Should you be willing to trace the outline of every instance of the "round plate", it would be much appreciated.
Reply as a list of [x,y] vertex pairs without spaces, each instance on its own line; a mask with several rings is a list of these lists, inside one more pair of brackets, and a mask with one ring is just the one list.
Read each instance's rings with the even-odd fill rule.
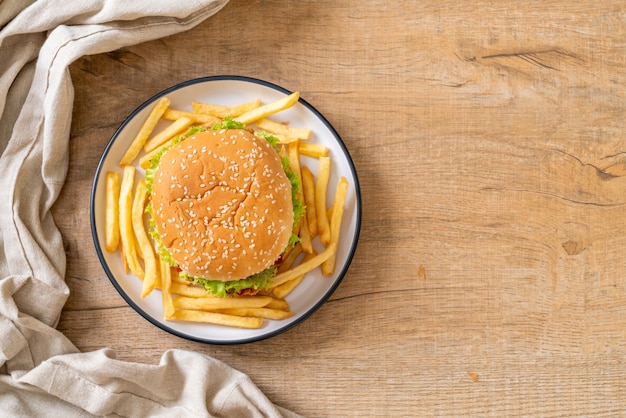
[[[117,164],[159,97],[167,96],[171,101],[171,108],[190,111],[192,101],[229,105],[242,103],[260,98],[263,103],[271,102],[291,93],[282,87],[258,79],[235,76],[217,76],[190,80],[167,89],[149,99],[135,110],[121,125],[114,134],[104,151],[96,172],[91,197],[91,227],[96,250],[102,265],[111,282],[128,304],[151,323],[172,334],[195,341],[214,344],[238,344],[256,341],[277,335],[291,328],[311,315],[327,300],[340,283],[349,266],[356,248],[359,235],[361,218],[361,200],[357,174],[351,158],[341,138],[324,116],[302,98],[294,106],[269,118],[278,121],[289,121],[290,126],[310,128],[313,132],[310,142],[324,144],[329,148],[332,164],[327,201],[332,202],[336,185],[340,176],[345,176],[350,184],[345,206],[335,272],[332,277],[323,277],[318,269],[307,274],[304,280],[286,298],[294,315],[287,319],[278,321],[266,319],[262,328],[250,330],[207,324],[164,320],[160,290],[155,290],[143,300],[140,296],[142,284],[141,280],[129,273],[124,272],[118,251],[111,253],[105,250],[104,232],[105,192],[105,178],[108,171],[120,170]],[[302,156],[302,162],[316,174],[318,168],[316,158]],[[137,165],[138,177],[143,176],[143,170]]]

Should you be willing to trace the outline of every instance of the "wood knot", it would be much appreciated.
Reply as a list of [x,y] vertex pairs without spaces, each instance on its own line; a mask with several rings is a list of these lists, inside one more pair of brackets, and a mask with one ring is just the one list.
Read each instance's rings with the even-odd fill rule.
[[574,256],[579,254],[585,250],[585,247],[580,243],[576,241],[568,240],[562,244],[562,246],[566,253],[571,256]]
[[417,273],[418,278],[425,280],[426,278],[426,273],[425,269],[423,265],[419,265]]

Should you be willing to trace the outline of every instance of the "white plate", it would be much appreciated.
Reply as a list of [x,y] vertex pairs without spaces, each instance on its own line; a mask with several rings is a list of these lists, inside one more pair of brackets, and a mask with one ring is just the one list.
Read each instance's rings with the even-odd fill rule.
[[[256,79],[236,76],[216,76],[191,80],[174,86],[154,96],[141,105],[122,123],[106,147],[96,172],[91,197],[91,227],[96,250],[105,272],[114,286],[129,305],[150,322],[164,330],[178,336],[196,341],[214,344],[239,344],[261,340],[284,332],[307,318],[325,302],[339,285],[347,270],[357,246],[361,219],[361,202],[359,185],[355,167],[343,142],[333,127],[315,108],[301,98],[296,105],[270,118],[279,121],[289,121],[291,126],[310,128],[313,132],[310,142],[324,144],[329,148],[332,162],[328,201],[332,201],[335,187],[340,176],[345,176],[350,185],[345,208],[335,274],[331,277],[323,277],[318,270],[311,272],[286,299],[294,315],[284,321],[266,320],[262,328],[253,330],[239,329],[214,325],[164,320],[160,291],[156,290],[143,300],[140,296],[142,283],[137,277],[124,272],[118,252],[110,253],[105,250],[104,236],[105,176],[107,171],[120,170],[117,164],[159,97],[167,96],[171,101],[171,108],[191,111],[191,102],[195,101],[229,105],[245,102],[259,98],[265,103],[281,98],[291,92],[274,84]],[[304,162],[315,174],[318,168],[316,159],[302,156]],[[138,175],[143,177],[143,170],[138,166]]]

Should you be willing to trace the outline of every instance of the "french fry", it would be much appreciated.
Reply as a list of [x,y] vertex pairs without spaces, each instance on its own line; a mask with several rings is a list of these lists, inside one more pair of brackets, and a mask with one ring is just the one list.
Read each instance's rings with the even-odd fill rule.
[[164,312],[164,319],[167,320],[173,318],[175,310],[172,297],[171,288],[172,282],[171,284],[172,276],[171,267],[165,262],[160,260],[160,258],[157,258],[159,261],[161,284],[161,289],[162,301]]
[[263,318],[259,317],[245,317],[215,312],[181,309],[174,312],[172,319],[186,321],[208,323],[239,328],[254,329],[260,328],[263,324]]
[[[332,207],[332,214],[330,222],[331,234],[331,238],[330,245],[337,246],[339,241],[341,224],[348,187],[348,182],[346,178],[342,176],[338,183]],[[323,276],[331,276],[334,272],[336,261],[336,251],[331,257],[322,264],[321,268]]]
[[309,232],[308,223],[305,214],[300,222],[300,228],[298,236],[300,238],[300,242],[305,252],[309,253],[313,252],[313,248],[312,239]]
[[124,166],[120,188],[119,211],[120,233],[120,239],[122,252],[121,255],[126,258],[126,261],[131,272],[136,276],[143,279],[144,273],[143,269],[139,261],[137,251],[137,245],[132,223],[132,213],[133,191],[136,171],[135,166]]
[[170,100],[163,96],[156,104],[145,121],[129,147],[118,164],[122,167],[131,164],[137,156],[153,131],[170,104]]
[[242,308],[254,308],[263,307],[272,301],[272,298],[268,296],[243,296],[228,298],[215,297],[206,295],[205,297],[199,298],[187,297],[179,296],[173,299],[173,304],[175,308],[200,310],[213,311],[217,309]]
[[149,237],[146,230],[143,216],[145,209],[146,202],[148,198],[148,193],[144,180],[140,179],[137,185],[132,207],[132,225],[138,245],[138,249],[141,254],[144,261],[144,273],[141,297],[144,298],[153,290],[159,277],[159,272],[156,257]]
[[[273,288],[272,293],[278,300],[282,300],[297,287],[304,278],[306,274],[302,274],[298,276]],[[317,252],[311,252],[313,253],[305,254],[303,261],[304,263],[317,255]]]
[[289,143],[287,149],[287,153],[289,160],[289,164],[292,171],[297,175],[300,180],[301,178],[301,170],[299,153],[298,148],[299,141]]
[[157,272],[154,285],[154,289],[160,290],[163,289],[162,276],[162,265],[163,263],[160,258],[157,252],[156,248],[152,247],[155,254],[155,260],[156,268]]
[[178,276],[174,274],[172,281],[170,289],[171,289],[171,293],[176,294],[183,296],[190,297],[197,297],[195,298],[205,297],[208,295],[207,291],[203,288],[197,286],[193,286],[189,284],[183,284],[175,281],[174,278]]
[[284,258],[278,267],[278,272],[281,273],[291,268],[294,264],[297,258],[303,251],[302,246],[300,242],[297,242]]
[[265,308],[277,309],[280,310],[289,311],[290,309],[288,304],[284,299],[280,298],[272,298],[271,302],[266,305]]
[[105,193],[105,249],[110,252],[114,251],[118,248],[120,237],[119,214],[120,176],[119,172],[111,171],[106,174]]
[[127,274],[129,272],[129,268],[127,260],[125,256],[125,253],[123,249],[123,244],[121,238],[120,239],[119,243],[120,257],[123,271]]
[[334,244],[329,244],[322,252],[303,262],[297,266],[283,273],[277,274],[273,279],[270,288],[274,288],[286,282],[294,279],[311,271],[322,264],[325,261],[332,256],[335,251],[337,246]]
[[330,243],[330,228],[327,215],[327,200],[326,198],[328,185],[330,174],[330,157],[319,157],[319,167],[318,176],[315,189],[315,196],[316,212],[320,237],[320,241],[325,244]]
[[173,121],[175,121],[183,117],[189,118],[195,123],[206,124],[210,124],[210,125],[221,122],[220,118],[208,114],[202,113],[189,112],[175,109],[168,108],[163,115],[163,119]]
[[139,159],[139,164],[144,170],[151,166],[151,159],[156,156],[164,149],[169,147],[173,145],[177,137],[175,137],[168,140],[164,143],[160,145],[160,146],[145,154]]
[[145,143],[144,148],[145,152],[149,152],[157,148],[164,143],[170,139],[181,133],[191,126],[193,122],[193,120],[187,117],[181,117],[169,125],[161,131],[151,138]]
[[[178,274],[174,274],[172,277],[172,283],[177,283],[182,284],[186,286],[189,286],[198,287],[193,285],[187,278],[182,277]],[[206,295],[206,290],[205,293]]]
[[279,299],[283,299],[297,287],[305,277],[305,274],[302,274],[288,281],[277,286],[272,290],[272,294]]
[[310,139],[312,132],[310,129],[289,127],[288,125],[281,123],[273,121],[269,119],[264,118],[256,122],[257,129],[265,130],[275,134],[281,135],[285,137],[297,139],[306,140]]
[[262,308],[239,308],[221,309],[219,312],[227,314],[240,316],[243,317],[257,317],[278,320],[282,320],[292,316],[294,314],[290,311],[260,307]]
[[192,107],[195,113],[205,114],[220,118],[231,117],[236,117],[253,110],[257,108],[261,105],[261,99],[256,99],[251,101],[230,106],[212,104],[196,102],[192,102]]
[[307,143],[299,142],[299,150],[300,154],[316,158],[327,156],[329,155],[329,149],[325,145],[319,144]]
[[131,209],[131,227],[132,225],[138,257],[143,260],[144,258],[144,252],[150,253],[144,247],[145,243],[150,244],[150,250],[152,250],[152,245],[150,239],[144,240],[147,236],[145,226],[143,223],[143,215],[145,208],[145,204],[147,197],[147,192],[145,188],[145,183],[144,179],[139,179],[133,195]]
[[299,99],[299,92],[295,92],[278,100],[262,105],[233,119],[247,125],[260,119],[265,118],[270,115],[286,109],[294,105]]
[[302,173],[302,188],[304,200],[306,208],[306,220],[307,220],[310,237],[312,240],[318,233],[318,227],[316,211],[315,194],[315,181],[314,176],[310,169],[306,166],[302,166],[301,175]]

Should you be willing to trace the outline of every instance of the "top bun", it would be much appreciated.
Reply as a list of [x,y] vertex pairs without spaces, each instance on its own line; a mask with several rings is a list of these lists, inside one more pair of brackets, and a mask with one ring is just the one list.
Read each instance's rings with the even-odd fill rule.
[[294,217],[290,182],[283,170],[281,160],[274,148],[265,140],[244,129],[226,129],[203,132],[193,135],[166,151],[162,156],[155,172],[151,194],[154,220],[163,244],[180,268],[191,276],[212,280],[230,281],[242,279],[262,271],[273,265],[285,249],[291,237]]

